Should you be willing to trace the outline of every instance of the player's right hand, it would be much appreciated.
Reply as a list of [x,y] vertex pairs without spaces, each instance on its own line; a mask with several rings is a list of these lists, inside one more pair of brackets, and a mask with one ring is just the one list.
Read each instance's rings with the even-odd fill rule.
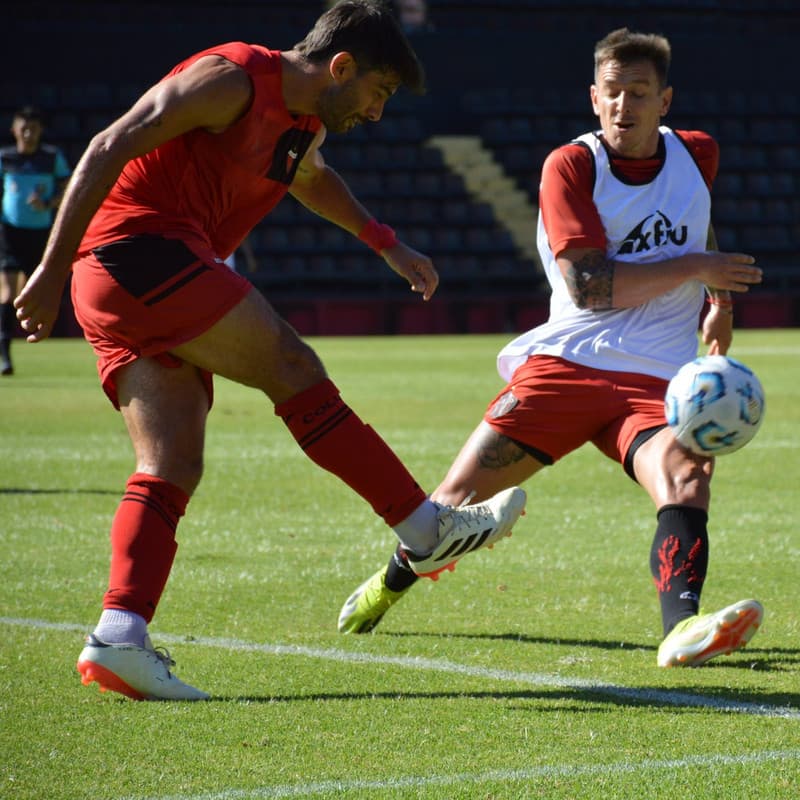
[[740,253],[728,253],[716,251],[705,251],[701,256],[703,260],[698,278],[706,285],[714,287],[718,289],[737,292],[747,292],[751,286],[762,282],[762,270],[755,265],[755,258],[751,255]]
[[398,241],[394,247],[383,250],[381,254],[389,266],[397,273],[407,280],[413,292],[422,294],[425,301],[429,300],[437,289],[439,282],[438,273],[429,257]]

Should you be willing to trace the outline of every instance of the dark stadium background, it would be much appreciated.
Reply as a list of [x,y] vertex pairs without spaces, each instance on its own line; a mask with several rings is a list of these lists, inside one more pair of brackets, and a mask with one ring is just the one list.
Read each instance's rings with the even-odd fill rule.
[[[260,269],[249,276],[303,335],[480,332],[518,332],[545,318],[548,299],[531,246],[534,209],[527,229],[524,203],[535,203],[538,171],[549,149],[594,126],[588,99],[594,41],[619,25],[666,34],[672,42],[675,97],[667,123],[674,127],[705,129],[719,139],[722,156],[711,210],[721,249],[751,252],[765,270],[764,284],[736,302],[737,324],[746,328],[800,325],[800,24],[800,2],[787,0],[752,2],[712,0],[556,2],[428,0],[433,29],[411,37],[428,73],[429,91],[423,99],[401,93],[389,103],[384,120],[345,136],[330,137],[322,151],[379,219],[392,225],[411,245],[432,256],[443,281],[435,298],[426,305],[359,242],[313,216],[289,197],[251,236]],[[114,118],[176,62],[201,48],[236,39],[287,49],[302,37],[324,7],[322,0],[229,2],[15,3],[3,10],[0,32],[0,123],[8,128],[14,108],[31,102],[45,109],[48,123],[46,140],[62,146],[73,167],[92,134]],[[502,187],[475,194],[472,177],[452,167],[439,137],[469,137],[469,148],[482,147],[496,164],[460,168],[488,174],[499,167],[508,176]],[[66,297],[56,334],[79,334]],[[508,210],[512,194],[522,209]]]

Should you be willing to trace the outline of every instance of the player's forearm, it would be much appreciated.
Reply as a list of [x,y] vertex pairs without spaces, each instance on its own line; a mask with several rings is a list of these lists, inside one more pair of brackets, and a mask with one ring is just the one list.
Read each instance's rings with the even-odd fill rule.
[[700,281],[708,287],[712,296],[725,300],[729,298],[728,291],[746,292],[751,285],[759,283],[761,279],[761,270],[753,265],[753,258],[745,254],[710,252],[706,251],[686,254],[657,262],[637,263],[608,259],[602,251],[593,250],[575,251],[559,257],[559,263],[572,299],[578,307],[597,311],[639,306],[674,289],[691,280]]
[[369,212],[352,193],[343,179],[332,169],[326,165],[319,173],[312,182],[292,184],[290,191],[294,197],[311,211],[357,236],[371,217]]
[[48,271],[67,273],[85,232],[94,215],[113,186],[124,165],[103,148],[103,143],[94,139],[78,164],[65,190],[55,217],[42,262]]
[[642,264],[617,261],[608,258],[603,251],[595,249],[568,252],[559,257],[559,263],[572,300],[580,308],[599,311],[638,306],[680,285],[693,276],[690,264],[684,259],[672,259],[658,263]]
[[648,264],[634,263],[613,261],[614,269],[612,308],[629,308],[641,305],[672,290],[697,277],[691,258],[681,257]]
[[614,272],[614,291],[613,296],[615,307],[630,307],[643,303],[691,280],[699,281],[707,287],[712,296],[722,302],[730,299],[729,292],[745,292],[762,281],[762,270],[755,265],[753,257],[747,254],[712,251],[700,251],[657,262],[646,264],[617,263]]

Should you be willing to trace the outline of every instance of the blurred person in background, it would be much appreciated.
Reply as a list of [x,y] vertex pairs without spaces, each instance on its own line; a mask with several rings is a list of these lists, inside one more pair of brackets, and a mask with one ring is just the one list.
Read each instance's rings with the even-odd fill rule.
[[42,112],[32,106],[25,106],[14,113],[10,129],[16,144],[0,149],[0,190],[2,194],[0,218],[0,374],[7,376],[12,375],[11,343],[17,326],[13,300],[42,257],[55,212],[61,200],[70,172],[67,160],[59,148],[42,142],[44,124]]

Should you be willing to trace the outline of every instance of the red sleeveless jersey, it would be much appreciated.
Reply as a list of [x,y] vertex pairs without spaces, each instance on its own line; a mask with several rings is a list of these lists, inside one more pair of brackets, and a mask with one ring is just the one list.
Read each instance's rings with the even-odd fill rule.
[[298,165],[322,124],[317,116],[290,115],[282,96],[280,51],[238,42],[214,47],[198,53],[177,65],[167,77],[178,73],[203,56],[218,54],[248,71],[254,88],[253,102],[247,114],[222,133],[213,134],[198,128],[167,142],[152,151],[129,162],[91,222],[80,248],[81,253],[119,238],[142,233],[157,234],[208,247],[223,258],[233,252],[245,236],[285,196]]

